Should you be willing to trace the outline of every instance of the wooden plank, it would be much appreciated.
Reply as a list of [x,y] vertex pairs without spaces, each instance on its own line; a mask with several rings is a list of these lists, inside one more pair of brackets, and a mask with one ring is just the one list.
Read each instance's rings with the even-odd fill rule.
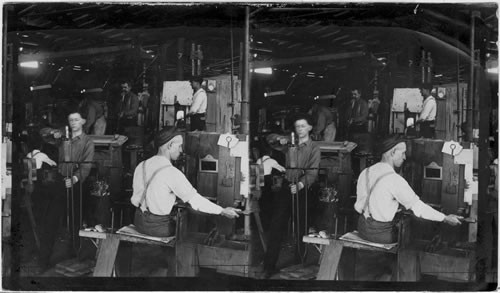
[[417,282],[420,278],[420,270],[418,258],[418,252],[414,250],[400,249],[397,256],[397,281],[408,282]]
[[118,238],[110,236],[101,242],[94,271],[93,276],[98,277],[111,277],[119,245],[120,241]]
[[454,160],[452,156],[448,154],[443,154],[443,163],[442,168],[443,172],[442,177],[442,194],[441,205],[446,213],[456,213],[458,209],[459,205],[458,200],[458,194],[459,184],[458,179],[459,173],[459,169],[458,165],[454,164]]
[[216,132],[217,130],[217,92],[207,92],[207,99],[206,120],[206,130],[209,132]]
[[198,275],[199,271],[198,263],[198,259],[196,256],[196,252],[197,244],[185,242],[177,243],[175,254],[175,262],[176,266],[175,271],[177,277],[194,277]]
[[[235,158],[230,156],[230,149],[226,147],[219,146],[219,169],[217,181],[217,201],[220,206],[224,207],[233,206],[234,204],[234,197],[236,186],[240,182],[236,182],[235,177],[236,169]],[[219,233],[223,235],[228,235],[234,233],[234,224],[235,220],[222,217],[217,217],[217,228]],[[223,181],[227,176],[232,177],[231,184],[233,186],[224,186]],[[230,170],[226,170],[228,165]]]
[[336,275],[339,263],[343,248],[342,244],[338,242],[334,242],[332,245],[326,246],[325,250],[323,254],[318,274],[317,276],[317,280],[335,280]]
[[146,239],[128,235],[111,233],[105,233],[93,231],[88,231],[80,230],[79,233],[80,237],[100,239],[106,239],[115,238],[121,241],[124,241],[134,243],[146,244],[162,246],[175,246],[175,241],[168,243]]

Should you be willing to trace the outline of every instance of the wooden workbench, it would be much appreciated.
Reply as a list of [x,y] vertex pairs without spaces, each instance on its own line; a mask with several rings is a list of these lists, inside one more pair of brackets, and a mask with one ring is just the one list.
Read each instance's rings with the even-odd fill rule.
[[[314,237],[304,236],[302,242],[320,245],[322,246],[321,259],[319,271],[317,276],[317,280],[335,280],[337,276],[337,272],[339,265],[343,268],[339,274],[339,279],[343,280],[348,279],[353,279],[354,275],[355,264],[353,260],[355,259],[355,250],[363,250],[388,253],[397,254],[397,281],[416,281],[419,279],[418,260],[418,254],[416,251],[397,247],[389,250],[368,245],[348,241],[328,238],[330,239]],[[344,247],[349,249],[344,250]]]

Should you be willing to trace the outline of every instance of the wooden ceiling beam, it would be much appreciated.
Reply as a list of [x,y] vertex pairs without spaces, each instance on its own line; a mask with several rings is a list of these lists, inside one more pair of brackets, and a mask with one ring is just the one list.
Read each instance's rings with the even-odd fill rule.
[[269,60],[263,61],[256,61],[252,62],[253,68],[270,67],[278,65],[296,64],[314,62],[321,62],[326,61],[347,59],[365,56],[365,52],[361,51],[353,51],[355,52],[339,53],[330,54],[311,56],[280,59]]
[[36,60],[54,59],[80,56],[102,54],[119,52],[133,49],[134,47],[131,45],[122,45],[120,46],[115,46],[96,48],[92,48],[76,50],[65,51],[59,52],[43,52],[36,54],[23,54],[19,55],[19,62],[31,61]]

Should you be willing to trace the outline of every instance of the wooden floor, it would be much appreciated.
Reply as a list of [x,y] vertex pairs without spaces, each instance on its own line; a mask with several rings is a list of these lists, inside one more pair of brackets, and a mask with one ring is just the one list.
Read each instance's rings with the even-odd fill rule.
[[[277,265],[278,271],[269,279],[274,280],[314,280],[314,273],[318,271],[319,253],[312,245],[308,245],[308,251],[304,264],[300,264],[294,259],[292,246],[288,243],[283,246]],[[163,277],[167,275],[167,263],[159,247],[147,245],[135,245],[132,250],[133,260],[131,266],[132,277]],[[355,281],[374,281],[378,282],[391,281],[391,261],[389,257],[394,255],[360,251],[356,256]],[[11,272],[19,272],[20,277],[28,277],[32,276],[66,278],[72,274],[62,274],[60,265],[59,269],[54,265],[40,275],[35,256],[34,242],[29,233],[23,233],[21,238],[19,268],[11,268]],[[59,264],[70,259],[75,259],[75,254],[68,253],[69,249],[58,249],[59,253],[54,255],[54,261]],[[486,282],[497,283],[497,265],[493,264],[494,269],[486,273]],[[85,266],[92,267],[94,259],[91,257],[76,263],[85,271]],[[200,278],[207,274],[211,278],[219,276],[214,270],[200,270]],[[423,276],[422,282],[448,283],[429,276]],[[92,275],[90,270],[85,273],[73,275],[83,277]],[[118,253],[118,259],[131,257]],[[64,248],[65,242],[60,240],[59,246]],[[250,268],[252,272],[258,268]],[[4,255],[4,260],[10,257]],[[252,278],[258,274],[251,274]],[[4,249],[4,253],[9,251]],[[119,269],[116,274],[120,274]]]

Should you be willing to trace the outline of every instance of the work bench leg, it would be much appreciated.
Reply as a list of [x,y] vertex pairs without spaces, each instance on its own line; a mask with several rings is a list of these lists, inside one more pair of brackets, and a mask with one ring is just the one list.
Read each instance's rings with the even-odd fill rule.
[[175,252],[176,276],[187,277],[194,277],[198,275],[199,269],[197,251],[197,244],[193,243],[179,242],[176,245]]
[[340,258],[340,261],[338,270],[339,280],[351,280],[349,281],[355,280],[355,275],[356,253],[356,249],[348,248],[344,249],[343,248],[342,254]]
[[418,252],[413,250],[400,249],[397,256],[396,273],[396,277],[397,281],[406,282],[417,282],[420,278],[420,270]]
[[93,276],[98,277],[108,277],[112,276],[113,269],[116,258],[117,253],[119,246],[120,240],[114,237],[110,237],[102,241],[100,245],[97,259],[96,264],[94,271]]
[[317,277],[317,280],[335,280],[335,278],[337,271],[341,255],[342,255],[343,245],[341,244],[333,243],[325,247],[322,258],[319,270]]

